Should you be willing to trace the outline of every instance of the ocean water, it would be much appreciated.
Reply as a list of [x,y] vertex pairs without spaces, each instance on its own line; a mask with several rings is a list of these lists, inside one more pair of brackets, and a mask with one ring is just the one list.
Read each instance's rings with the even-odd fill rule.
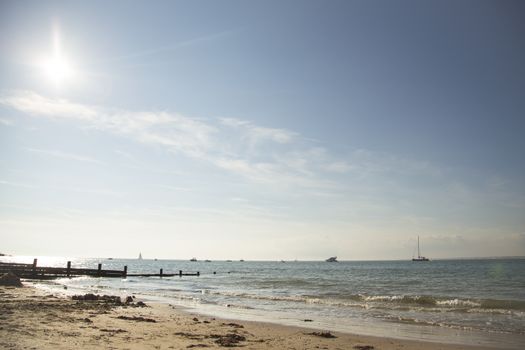
[[[397,261],[352,261],[335,263],[317,262],[279,262],[233,261],[194,262],[173,260],[70,259],[73,267],[96,267],[99,262],[107,269],[122,269],[124,265],[128,265],[128,273],[157,273],[161,267],[167,273],[180,271],[201,272],[200,277],[131,277],[120,279],[82,277],[45,282],[39,282],[39,286],[70,294],[90,292],[124,295],[136,295],[145,299],[183,306],[204,314],[247,320],[257,320],[355,333],[444,342],[486,345],[512,349],[525,348],[525,259],[440,260],[427,262]],[[39,258],[39,266],[65,266],[67,258]],[[4,257],[2,261],[32,262],[32,257]]]

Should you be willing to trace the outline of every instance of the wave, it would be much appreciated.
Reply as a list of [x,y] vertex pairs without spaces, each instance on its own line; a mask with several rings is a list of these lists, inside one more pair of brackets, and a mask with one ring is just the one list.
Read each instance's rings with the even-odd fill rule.
[[264,289],[273,288],[280,288],[280,287],[288,289],[293,288],[311,286],[318,286],[320,282],[316,281],[311,281],[307,279],[293,278],[287,278],[285,279],[267,279],[253,282],[256,287]]
[[355,294],[337,297],[332,295],[328,297],[321,295],[273,295],[255,294],[243,292],[219,291],[204,290],[203,294],[219,295],[228,297],[239,298],[274,301],[292,302],[333,306],[368,308],[397,309],[410,309],[416,307],[428,311],[436,311],[440,312],[445,311],[468,312],[495,313],[500,313],[521,312],[525,311],[525,301],[515,300],[479,299],[470,299],[439,297],[428,295],[371,295]]

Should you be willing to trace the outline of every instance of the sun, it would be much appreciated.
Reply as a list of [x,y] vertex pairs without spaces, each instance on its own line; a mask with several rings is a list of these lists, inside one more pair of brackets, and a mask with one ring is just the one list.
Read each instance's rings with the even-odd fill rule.
[[61,55],[55,54],[49,58],[45,59],[42,65],[45,76],[53,83],[56,85],[62,85],[73,77],[73,70],[71,65],[67,59]]
[[55,28],[53,32],[53,44],[51,53],[41,59],[39,65],[43,74],[47,81],[54,85],[56,87],[60,87],[71,81],[74,77],[75,71],[71,62],[65,54],[61,44],[59,28]]

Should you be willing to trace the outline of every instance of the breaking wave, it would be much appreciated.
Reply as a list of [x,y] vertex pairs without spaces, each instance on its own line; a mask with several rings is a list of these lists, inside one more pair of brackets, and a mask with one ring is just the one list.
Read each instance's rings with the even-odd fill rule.
[[311,295],[268,295],[239,292],[219,291],[204,290],[203,294],[219,295],[229,297],[273,301],[280,302],[278,301],[334,306],[372,308],[391,308],[395,309],[404,308],[410,308],[414,307],[427,309],[427,311],[449,311],[468,312],[499,313],[520,312],[525,311],[525,301],[509,300],[485,299],[467,299],[440,297],[425,295],[368,295],[356,294],[343,297],[331,297]]

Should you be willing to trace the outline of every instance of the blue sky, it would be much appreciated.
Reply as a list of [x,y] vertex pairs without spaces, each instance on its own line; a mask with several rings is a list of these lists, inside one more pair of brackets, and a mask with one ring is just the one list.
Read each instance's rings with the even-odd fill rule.
[[231,259],[319,259],[334,255],[344,259],[410,259],[420,234],[425,254],[434,257],[525,255],[525,183],[524,148],[525,77],[524,4],[511,1],[161,1],[68,2],[56,1],[0,2],[0,249],[11,254],[134,257],[140,250],[145,257]]

